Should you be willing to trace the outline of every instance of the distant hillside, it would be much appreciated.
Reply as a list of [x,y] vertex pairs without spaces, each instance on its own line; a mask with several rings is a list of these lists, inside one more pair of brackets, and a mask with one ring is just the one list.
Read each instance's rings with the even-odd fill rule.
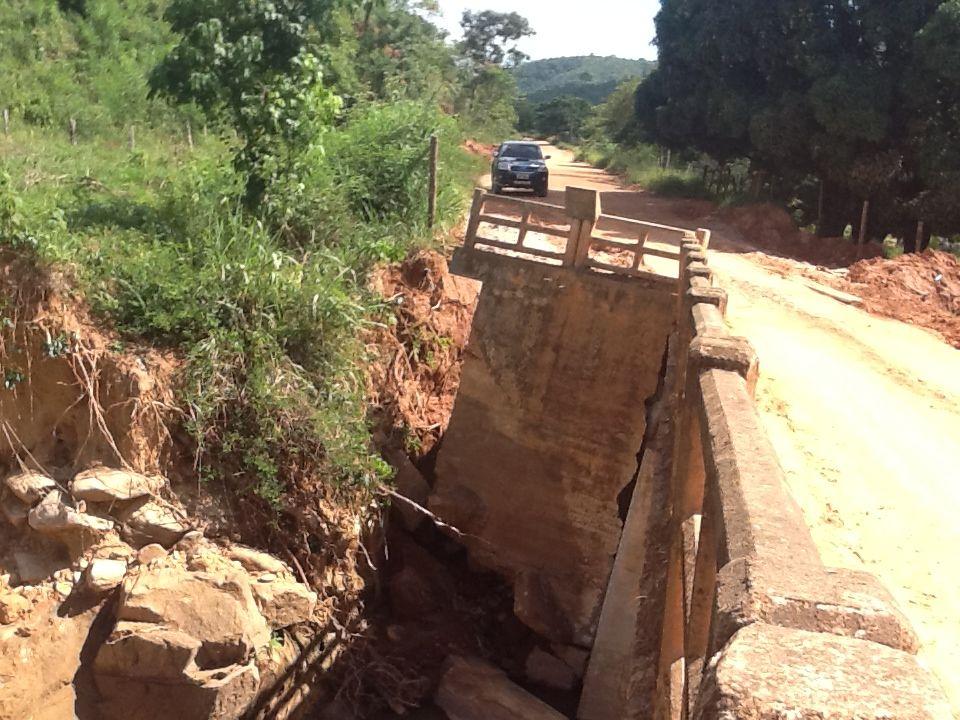
[[595,104],[603,102],[623,79],[632,76],[643,78],[656,67],[655,61],[625,59],[613,56],[591,56],[553,58],[524,63],[514,71],[520,91],[534,104],[544,102],[563,95],[577,96]]

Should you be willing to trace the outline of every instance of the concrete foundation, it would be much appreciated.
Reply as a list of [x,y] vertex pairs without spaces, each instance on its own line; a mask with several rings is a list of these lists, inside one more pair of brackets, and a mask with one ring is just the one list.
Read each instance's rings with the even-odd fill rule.
[[504,573],[514,581],[517,615],[535,631],[555,641],[591,646],[622,527],[616,499],[635,474],[646,421],[646,401],[656,392],[667,340],[672,328],[676,302],[667,285],[630,278],[584,272],[488,253],[469,253],[456,258],[452,269],[483,281],[455,408],[439,454],[431,509],[462,532],[474,561]]

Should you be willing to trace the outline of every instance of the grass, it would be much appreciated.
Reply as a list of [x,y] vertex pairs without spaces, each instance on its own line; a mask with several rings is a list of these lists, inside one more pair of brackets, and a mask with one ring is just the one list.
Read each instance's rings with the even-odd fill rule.
[[88,137],[73,147],[62,132],[20,127],[0,142],[0,163],[11,181],[0,185],[0,241],[32,253],[37,263],[68,269],[96,314],[114,326],[122,338],[176,349],[186,362],[179,391],[202,474],[227,478],[236,491],[276,506],[291,483],[318,482],[331,491],[362,500],[389,472],[373,450],[366,421],[363,328],[381,319],[383,304],[366,290],[366,276],[378,262],[400,259],[412,249],[435,244],[438,233],[426,227],[426,153],[429,134],[441,136],[441,178],[438,208],[440,231],[458,221],[482,161],[460,150],[459,127],[434,108],[414,103],[361,106],[328,134],[314,156],[305,158],[306,173],[272,186],[262,213],[254,215],[241,209],[243,179],[232,170],[229,142],[200,136],[194,149],[161,130],[139,129],[134,151],[120,137]]
[[666,197],[679,197],[715,200],[719,199],[705,186],[701,174],[688,169],[673,168],[665,169],[660,167],[660,161],[656,148],[647,145],[625,146],[608,141],[600,141],[584,144],[578,148],[577,157],[581,160],[619,175],[627,182]]

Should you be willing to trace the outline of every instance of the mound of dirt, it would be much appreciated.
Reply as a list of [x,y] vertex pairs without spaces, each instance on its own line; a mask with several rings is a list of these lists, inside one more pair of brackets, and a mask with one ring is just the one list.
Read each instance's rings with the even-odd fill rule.
[[370,288],[387,301],[390,312],[384,325],[371,333],[367,343],[377,361],[371,365],[368,391],[375,427],[397,446],[403,448],[416,459],[428,453],[436,444],[448,424],[459,382],[463,348],[468,340],[480,283],[450,274],[446,259],[438,252],[424,251],[411,256],[401,264],[387,266],[374,273]]
[[758,204],[726,208],[719,213],[720,219],[737,229],[750,244],[769,252],[827,267],[847,267],[861,258],[881,257],[883,249],[879,243],[866,243],[859,256],[857,245],[843,238],[820,238],[799,229],[789,214],[781,207],[771,204]]
[[939,251],[928,250],[921,254],[905,254],[890,260],[879,258],[857,262],[849,268],[850,291],[863,298],[866,309],[874,313],[932,329],[940,333],[951,344],[960,349],[960,262],[955,255]]
[[472,154],[487,157],[491,156],[496,149],[495,145],[486,144],[473,139],[468,139],[460,146],[465,150]]

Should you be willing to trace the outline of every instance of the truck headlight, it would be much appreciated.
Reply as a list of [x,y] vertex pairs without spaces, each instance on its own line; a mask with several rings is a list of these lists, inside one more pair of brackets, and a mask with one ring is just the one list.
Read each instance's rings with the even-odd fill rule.
[[509,170],[510,168],[510,163],[507,161],[500,161],[497,166],[499,170]]

